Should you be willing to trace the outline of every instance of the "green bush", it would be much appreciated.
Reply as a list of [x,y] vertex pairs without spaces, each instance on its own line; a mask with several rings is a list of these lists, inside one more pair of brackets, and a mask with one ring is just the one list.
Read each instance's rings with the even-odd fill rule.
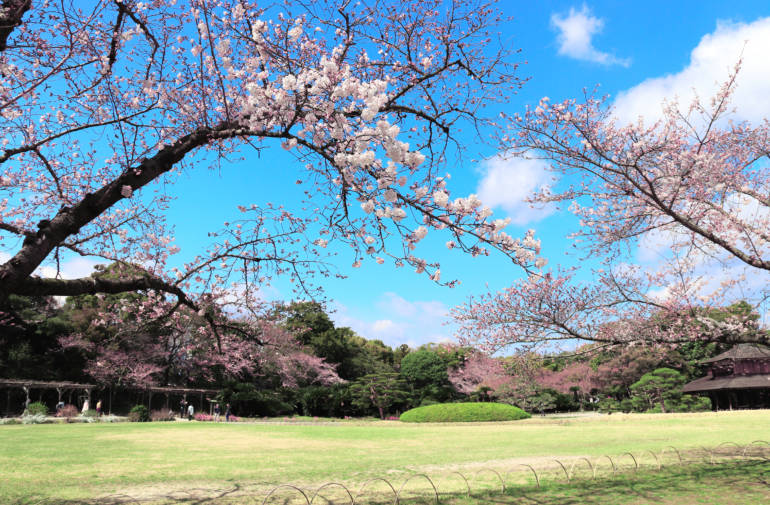
[[27,414],[32,416],[39,415],[46,416],[48,413],[48,409],[46,405],[40,402],[35,402],[29,404],[27,408]]
[[604,398],[598,402],[598,411],[601,413],[612,414],[613,412],[617,412],[621,410],[621,406],[619,402],[611,398]]
[[707,397],[703,397],[688,395],[684,395],[681,397],[670,400],[667,400],[665,404],[668,411],[677,412],[699,412],[710,411],[712,407],[711,404],[711,400]]
[[449,403],[424,406],[409,410],[400,416],[400,420],[404,422],[470,422],[493,421],[508,421],[529,418],[530,415],[517,407],[501,403],[480,402],[476,403]]
[[150,413],[146,406],[142,405],[135,405],[130,411],[128,416],[130,421],[135,422],[150,422]]

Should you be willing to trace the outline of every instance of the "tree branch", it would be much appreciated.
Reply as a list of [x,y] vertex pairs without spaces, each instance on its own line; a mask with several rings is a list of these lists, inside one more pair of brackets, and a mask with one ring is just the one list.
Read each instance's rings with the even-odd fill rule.
[[0,52],[4,51],[7,47],[7,40],[15,28],[21,25],[23,15],[32,7],[32,0],[2,0],[0,7]]

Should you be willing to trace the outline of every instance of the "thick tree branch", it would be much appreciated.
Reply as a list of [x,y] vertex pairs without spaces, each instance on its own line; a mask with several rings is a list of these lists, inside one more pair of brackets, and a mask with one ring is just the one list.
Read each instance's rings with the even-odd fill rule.
[[236,125],[224,123],[212,128],[200,128],[176,141],[171,145],[165,146],[153,157],[145,160],[136,167],[127,171],[95,192],[87,194],[76,206],[62,208],[57,215],[40,228],[35,238],[28,237],[19,252],[0,268],[0,297],[15,292],[17,286],[21,285],[43,261],[57,245],[63,243],[65,239],[77,233],[80,229],[105,212],[128,194],[146,185],[171,169],[193,150],[214,140],[230,138],[247,133]]
[[99,293],[116,294],[134,291],[151,290],[163,292],[174,295],[185,305],[197,309],[195,305],[188,299],[186,294],[178,287],[168,283],[156,277],[148,275],[141,275],[133,277],[113,279],[98,276],[75,279],[62,279],[44,278],[32,276],[19,285],[16,290],[16,294],[27,296],[74,296]]
[[0,7],[0,52],[4,51],[7,47],[7,41],[14,29],[22,23],[22,16],[32,7],[32,0],[2,0]]

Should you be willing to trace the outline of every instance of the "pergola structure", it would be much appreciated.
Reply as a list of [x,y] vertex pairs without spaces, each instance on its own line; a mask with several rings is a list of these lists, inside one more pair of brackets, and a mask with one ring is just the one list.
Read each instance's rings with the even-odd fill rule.
[[727,351],[710,359],[704,360],[699,363],[709,365],[707,376],[688,383],[683,388],[684,393],[699,393],[709,395],[714,410],[741,408],[770,408],[770,348],[760,344],[740,344]]
[[25,410],[30,402],[30,392],[35,389],[42,390],[56,390],[58,394],[58,401],[61,402],[65,393],[69,393],[69,403],[71,403],[71,395],[73,391],[85,392],[86,396],[90,403],[92,392],[97,386],[90,384],[82,384],[64,381],[54,382],[39,381],[20,379],[0,379],[0,388],[6,388],[6,404],[5,413],[10,412],[10,403],[11,391],[16,388],[22,389],[25,394]]
[[177,395],[181,395],[186,403],[187,401],[188,395],[194,396],[198,396],[200,400],[199,406],[199,411],[204,411],[204,400],[206,395],[214,396],[221,391],[216,389],[192,388],[186,388],[170,386],[158,387],[134,388],[145,390],[148,394],[148,408],[152,410],[152,398],[154,394],[161,394],[165,395],[165,401],[164,408],[170,409],[169,401],[172,394]]
[[[94,405],[91,400],[93,391],[101,388],[97,385],[89,384],[83,384],[65,381],[52,382],[21,379],[0,379],[0,389],[6,389],[5,415],[11,413],[11,392],[15,389],[21,389],[25,395],[24,405],[25,409],[31,401],[30,393],[34,390],[56,390],[58,394],[58,401],[61,402],[65,394],[69,394],[67,403],[72,403],[72,393],[76,391],[84,394],[90,405]],[[216,396],[221,390],[201,388],[189,388],[169,386],[157,386],[140,387],[124,386],[123,389],[133,391],[140,391],[147,394],[147,403],[148,409],[152,409],[153,396],[160,394],[165,396],[164,408],[176,411],[176,409],[170,409],[170,395],[181,395],[185,402],[189,401],[187,396],[199,397],[199,404],[198,411],[205,411],[205,401],[213,402],[208,396]],[[108,411],[111,412],[112,396],[112,390],[110,390]],[[212,409],[210,404],[208,410]]]

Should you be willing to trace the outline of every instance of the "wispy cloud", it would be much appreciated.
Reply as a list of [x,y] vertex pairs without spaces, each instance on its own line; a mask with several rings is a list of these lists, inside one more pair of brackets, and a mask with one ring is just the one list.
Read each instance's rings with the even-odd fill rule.
[[609,53],[598,50],[593,43],[593,37],[602,31],[604,24],[603,20],[592,15],[591,10],[584,4],[579,11],[571,7],[567,15],[557,13],[551,14],[551,26],[558,31],[557,40],[559,45],[558,54],[579,60],[593,62],[605,65],[619,65],[627,67],[631,64],[630,59],[617,57]]
[[331,316],[337,326],[348,326],[363,337],[370,339],[380,339],[386,344],[393,347],[404,344],[414,347],[430,342],[437,343],[451,340],[452,329],[444,324],[447,319],[448,308],[442,302],[433,300],[423,301],[409,300],[393,292],[385,292],[374,303],[377,310],[377,318],[369,318],[352,308],[340,304],[336,304],[336,310]]

